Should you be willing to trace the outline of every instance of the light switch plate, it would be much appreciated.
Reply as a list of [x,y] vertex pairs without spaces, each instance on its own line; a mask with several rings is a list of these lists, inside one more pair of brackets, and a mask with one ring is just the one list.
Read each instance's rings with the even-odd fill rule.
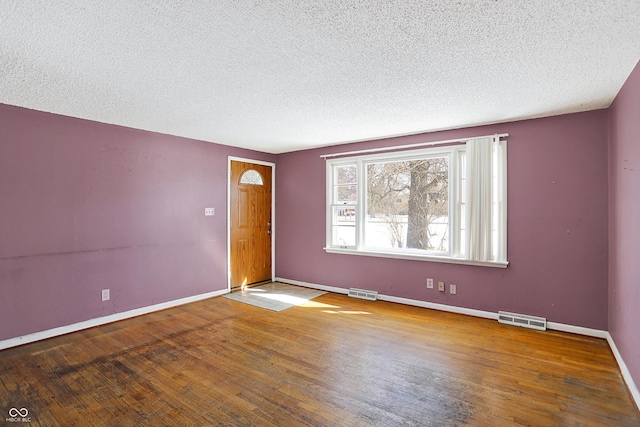
[[214,216],[215,212],[215,209],[213,208],[205,208],[205,216]]

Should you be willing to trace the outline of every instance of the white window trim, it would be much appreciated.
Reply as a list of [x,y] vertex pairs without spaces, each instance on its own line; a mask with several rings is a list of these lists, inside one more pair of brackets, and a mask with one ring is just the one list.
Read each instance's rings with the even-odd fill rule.
[[[504,268],[508,266],[508,261],[485,261],[471,260],[461,256],[461,250],[457,227],[451,226],[449,230],[449,250],[448,254],[426,253],[414,253],[410,251],[391,251],[366,248],[361,240],[364,236],[366,196],[366,164],[378,161],[397,161],[411,159],[418,157],[433,157],[446,156],[450,158],[449,169],[449,176],[455,179],[450,182],[449,210],[450,224],[459,224],[460,220],[456,204],[460,199],[458,181],[459,183],[458,156],[461,151],[465,151],[464,145],[453,145],[455,146],[436,147],[391,153],[378,153],[344,158],[326,159],[326,240],[327,244],[324,250],[328,253],[367,256],[458,264]],[[357,201],[355,205],[359,207],[356,212],[356,242],[355,247],[347,247],[331,246],[333,227],[332,221],[333,195],[333,167],[351,164],[357,165],[358,181]],[[506,197],[506,180],[503,187],[502,203],[499,215],[501,219],[506,217],[507,210]],[[502,229],[500,235],[502,240],[501,247],[506,256],[506,219],[501,222]],[[503,171],[506,175],[506,164]],[[506,145],[504,148],[506,157]]]
[[388,258],[395,259],[416,260],[421,261],[445,263],[502,268],[507,268],[510,263],[507,261],[476,261],[460,258],[430,255],[415,255],[396,252],[375,251],[370,249],[364,250],[350,249],[346,249],[330,247],[326,247],[322,249],[327,253],[353,255]]

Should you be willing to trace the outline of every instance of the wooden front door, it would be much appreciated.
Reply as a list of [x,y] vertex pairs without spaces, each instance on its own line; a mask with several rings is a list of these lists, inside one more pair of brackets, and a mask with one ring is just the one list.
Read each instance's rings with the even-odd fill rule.
[[272,243],[271,228],[272,220],[271,216],[272,210],[272,168],[267,166],[231,160],[230,187],[230,244],[231,290],[272,279]]

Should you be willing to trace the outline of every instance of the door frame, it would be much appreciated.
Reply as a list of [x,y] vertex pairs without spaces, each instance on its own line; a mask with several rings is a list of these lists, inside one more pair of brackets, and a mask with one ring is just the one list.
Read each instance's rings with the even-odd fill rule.
[[276,163],[233,156],[228,156],[227,169],[227,222],[226,226],[227,230],[227,293],[231,292],[231,228],[230,224],[231,212],[231,162],[234,161],[257,164],[270,167],[272,171],[271,178],[271,216],[272,220],[271,231],[271,280],[275,279],[275,241],[276,227],[275,204],[275,181]]

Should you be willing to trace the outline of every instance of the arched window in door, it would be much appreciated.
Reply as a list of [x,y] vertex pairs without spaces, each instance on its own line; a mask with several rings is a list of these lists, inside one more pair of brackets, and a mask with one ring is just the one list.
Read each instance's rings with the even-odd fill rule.
[[242,174],[242,175],[240,179],[240,184],[259,185],[263,185],[263,181],[262,177],[258,171],[251,169],[246,171]]

